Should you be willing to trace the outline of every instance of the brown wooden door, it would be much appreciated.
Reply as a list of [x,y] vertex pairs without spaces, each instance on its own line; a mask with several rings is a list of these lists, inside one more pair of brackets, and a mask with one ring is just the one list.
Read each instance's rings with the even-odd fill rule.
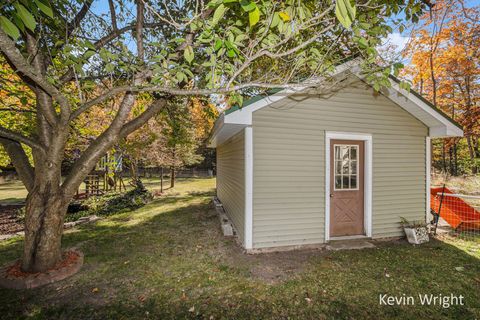
[[330,236],[335,237],[357,235],[365,235],[364,224],[364,141],[348,140],[331,140],[330,150]]

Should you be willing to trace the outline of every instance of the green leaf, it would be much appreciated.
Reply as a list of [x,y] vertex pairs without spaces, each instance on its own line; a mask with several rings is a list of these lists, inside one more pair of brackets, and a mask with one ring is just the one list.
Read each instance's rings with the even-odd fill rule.
[[362,37],[363,38],[359,38],[358,41],[359,44],[361,48],[366,48],[368,47],[368,43],[366,39]]
[[185,48],[184,53],[184,57],[187,62],[190,63],[193,61],[194,57],[194,53],[193,48],[189,45]]
[[223,41],[219,39],[216,39],[214,46],[214,50],[217,51],[223,46]]
[[215,26],[220,20],[224,15],[226,11],[226,7],[223,3],[219,5],[215,11],[213,16],[212,23],[211,21],[212,26]]
[[343,0],[345,1],[345,5],[347,9],[348,14],[351,20],[354,21],[356,16],[356,7],[351,5],[351,4],[350,0]]
[[26,27],[32,31],[35,31],[36,23],[35,19],[31,13],[21,4],[17,2],[14,5],[20,18],[21,18]]
[[231,49],[227,51],[227,55],[230,59],[231,58],[235,57],[236,54],[234,50],[232,49]]
[[25,32],[25,26],[22,20],[16,12],[13,12],[12,19],[14,20],[11,20],[12,22],[22,33]]
[[270,27],[272,28],[276,27],[279,23],[280,22],[280,18],[279,13],[274,13]]
[[53,19],[53,12],[49,4],[44,3],[40,0],[34,0],[38,8],[45,14],[49,17]]
[[179,71],[176,74],[176,78],[178,83],[180,83],[184,80],[187,81],[188,79],[187,77],[183,72]]
[[88,59],[95,54],[95,51],[91,50],[87,50],[84,55],[84,59],[86,60]]
[[114,65],[112,63],[108,63],[107,65],[106,63],[105,70],[110,73],[114,71]]
[[260,11],[258,7],[256,7],[253,11],[249,12],[249,22],[251,27],[252,27],[257,24],[260,18]]
[[248,1],[246,0],[242,0],[240,3],[242,7],[242,8],[245,12],[249,12],[257,8],[257,6],[255,2]]
[[346,28],[350,28],[351,24],[352,24],[356,14],[356,9],[355,7],[351,5],[350,0],[336,0],[336,4],[335,13],[337,18],[342,25]]
[[16,40],[19,38],[20,34],[19,29],[10,21],[5,17],[4,16],[0,16],[0,26],[5,33],[15,40]]

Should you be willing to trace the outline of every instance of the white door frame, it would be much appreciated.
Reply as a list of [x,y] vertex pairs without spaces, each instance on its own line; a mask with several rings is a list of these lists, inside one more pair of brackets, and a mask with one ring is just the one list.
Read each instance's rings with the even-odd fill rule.
[[[330,145],[332,139],[345,140],[356,140],[365,142],[364,163],[364,228],[366,234],[362,237],[372,237],[372,168],[372,134],[343,132],[326,131],[325,134],[325,209],[325,242],[331,240],[330,233],[330,166],[331,168],[330,159]],[[355,238],[355,236],[345,238]]]

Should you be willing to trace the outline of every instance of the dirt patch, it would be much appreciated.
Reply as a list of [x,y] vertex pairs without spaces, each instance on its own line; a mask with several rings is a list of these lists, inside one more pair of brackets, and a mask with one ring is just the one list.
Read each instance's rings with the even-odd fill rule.
[[248,263],[255,264],[250,269],[251,277],[262,280],[268,283],[275,283],[283,281],[295,275],[304,271],[307,267],[312,259],[326,254],[323,250],[315,249],[303,249],[291,251],[270,253],[261,253],[253,255],[247,255]]
[[[221,246],[222,255],[229,266],[242,269],[247,270],[250,275],[253,279],[260,280],[270,284],[274,284],[288,279],[306,270],[312,261],[329,254],[323,249],[300,249],[288,251],[275,252],[265,253],[247,254],[243,248],[237,243],[233,244],[228,242],[218,241],[223,244]],[[223,238],[219,231],[219,238]],[[231,241],[234,242],[233,238]]]
[[22,206],[14,205],[8,205],[6,206],[0,206],[0,235],[5,235],[14,234],[23,231],[24,227],[23,222],[19,221],[17,214],[17,210]]

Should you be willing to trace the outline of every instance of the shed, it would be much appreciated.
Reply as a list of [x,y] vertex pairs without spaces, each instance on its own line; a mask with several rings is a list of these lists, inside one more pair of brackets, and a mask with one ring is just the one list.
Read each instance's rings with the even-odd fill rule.
[[217,196],[223,205],[243,246],[249,251],[296,248],[300,246],[320,245],[333,240],[364,238],[378,239],[404,236],[400,226],[400,216],[410,220],[426,220],[430,213],[430,186],[431,138],[463,136],[462,128],[446,115],[415,92],[400,89],[398,79],[390,78],[391,86],[378,93],[363,80],[354,63],[350,62],[338,67],[332,76],[340,83],[327,92],[304,88],[277,90],[268,95],[256,97],[246,102],[242,108],[233,108],[224,112],[217,121],[210,139],[210,146],[216,148],[217,160]]

